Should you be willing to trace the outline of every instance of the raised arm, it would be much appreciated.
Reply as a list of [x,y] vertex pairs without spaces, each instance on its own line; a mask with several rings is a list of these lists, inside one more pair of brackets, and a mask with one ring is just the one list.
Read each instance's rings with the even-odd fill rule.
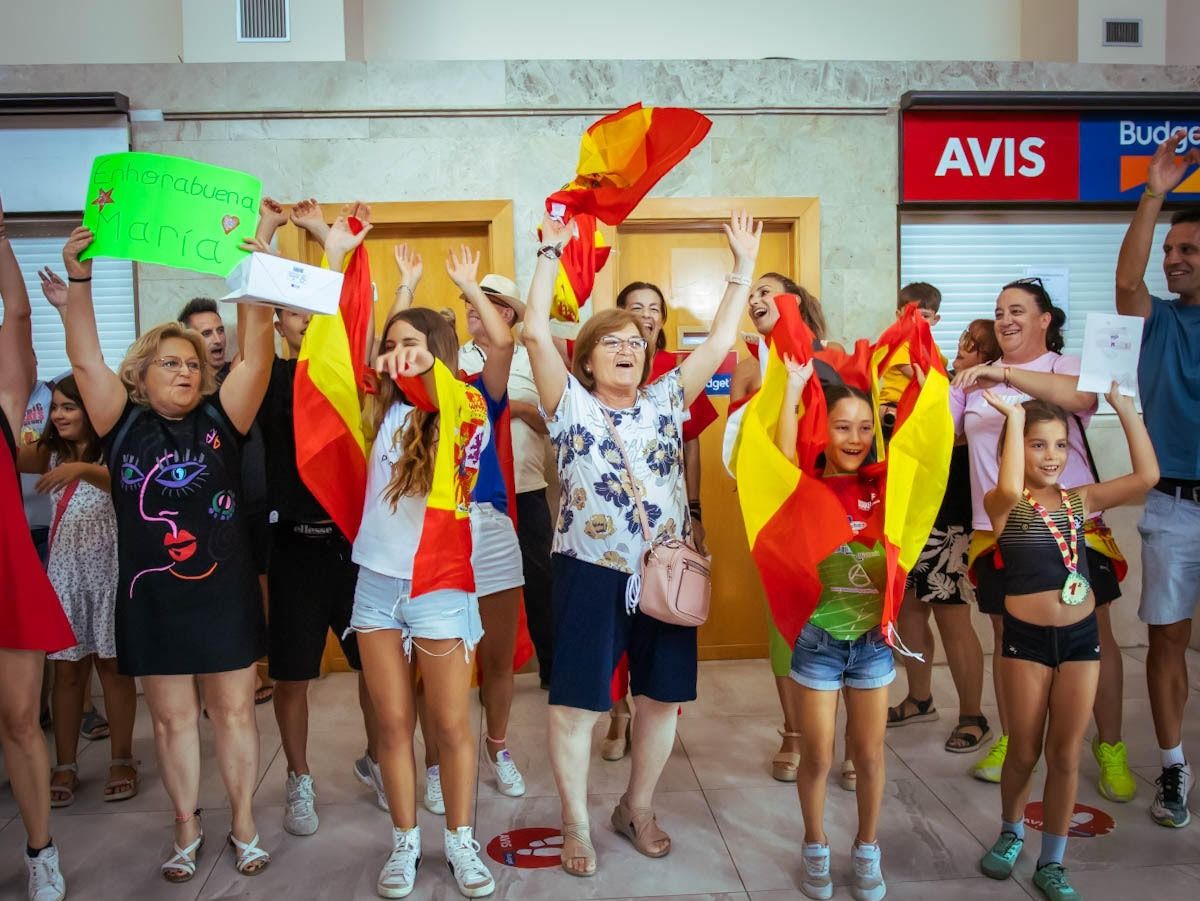
[[1084,495],[1084,503],[1087,510],[1104,510],[1127,504],[1140,502],[1147,492],[1158,482],[1160,473],[1155,452],[1141,416],[1137,413],[1133,398],[1122,395],[1115,381],[1106,397],[1117,413],[1127,438],[1133,468],[1133,472],[1124,476],[1095,484],[1080,490]]
[[[238,328],[239,340],[244,342],[239,353],[240,363],[232,368],[219,390],[221,404],[235,429],[243,435],[249,432],[267,391],[274,355],[273,307],[263,304],[238,304]],[[244,242],[244,248],[258,252],[273,253],[268,245],[257,237]]]
[[762,222],[755,223],[748,213],[741,211],[733,214],[729,223],[722,225],[734,258],[734,268],[706,339],[680,364],[680,380],[683,388],[685,404],[689,406],[702,391],[736,341],[739,323],[747,304],[762,231]]
[[19,434],[31,388],[36,378],[36,366],[32,341],[32,318],[30,302],[15,254],[7,237],[2,206],[0,206],[0,299],[3,305],[3,325],[0,329],[0,414],[5,416],[14,435]]
[[[357,201],[343,206],[342,213],[329,229],[324,244],[324,248],[329,267],[333,271],[340,272],[344,270],[345,257],[362,243],[371,228],[369,206],[361,202]],[[358,219],[364,226],[357,235],[351,232],[348,220],[353,217]]]
[[568,368],[556,345],[550,330],[550,312],[554,286],[562,249],[577,231],[573,224],[560,223],[547,215],[542,222],[542,246],[539,252],[527,299],[523,333],[523,342],[528,352],[535,382],[542,408],[552,416],[557,409],[567,384]]
[[293,205],[289,219],[292,223],[305,231],[323,248],[330,228],[324,220],[320,206],[316,198],[309,198],[297,202]]
[[1154,229],[1167,194],[1181,183],[1189,165],[1200,162],[1200,150],[1194,148],[1182,155],[1177,154],[1177,148],[1186,135],[1185,130],[1179,130],[1159,146],[1151,160],[1146,186],[1120,248],[1116,270],[1116,308],[1120,314],[1148,317],[1152,309],[1150,294],[1143,280],[1152,248]]
[[415,291],[423,274],[423,261],[420,255],[406,244],[401,244],[394,247],[394,255],[400,277],[400,283],[396,290],[394,299],[385,321],[390,321],[394,315],[411,307],[415,298]]
[[457,254],[451,249],[446,262],[447,273],[480,318],[487,337],[489,346],[481,375],[488,394],[493,400],[505,396],[515,344],[511,329],[501,313],[482,290],[476,279],[480,254],[463,245]]
[[1092,412],[1097,406],[1097,395],[1092,392],[1077,391],[1078,376],[1061,373],[1039,372],[991,363],[971,367],[956,375],[952,385],[965,391],[980,388],[993,388],[1000,385],[1010,386],[1031,397],[1053,403],[1072,413]]
[[438,397],[434,372],[437,360],[427,348],[414,345],[400,345],[380,355],[374,367],[379,374],[395,381],[414,406],[430,411],[438,409]]
[[68,279],[68,287],[65,312],[60,308],[63,318],[67,352],[87,414],[97,434],[102,437],[109,432],[118,420],[128,400],[127,392],[119,377],[105,364],[98,335],[91,289],[92,260],[80,261],[78,255],[92,243],[93,235],[90,229],[80,227],[73,230],[63,250],[63,257]]
[[985,509],[992,523],[994,532],[998,535],[1003,531],[1008,517],[1021,498],[1024,487],[1024,435],[1025,411],[1022,405],[1010,405],[989,390],[983,395],[991,406],[1006,417],[1007,425],[1001,456],[997,485],[994,489],[986,493],[984,500]]
[[[272,243],[278,229],[289,220],[288,213],[281,204],[269,197],[263,197],[260,202],[259,218],[254,238],[245,242],[242,248],[254,252],[276,255],[272,247]],[[238,304],[237,309],[237,320],[236,329],[238,352],[231,364],[231,370],[242,362],[243,356],[242,350],[246,342],[247,314],[246,304]]]
[[804,387],[812,375],[813,365],[811,361],[801,364],[789,356],[785,356],[784,361],[788,371],[788,376],[776,431],[776,444],[779,449],[790,462],[797,464],[797,443],[799,408]]

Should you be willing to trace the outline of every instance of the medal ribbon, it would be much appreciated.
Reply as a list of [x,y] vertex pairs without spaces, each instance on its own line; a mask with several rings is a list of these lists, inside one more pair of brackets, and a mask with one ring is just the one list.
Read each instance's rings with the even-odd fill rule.
[[1068,491],[1060,488],[1062,500],[1062,505],[1066,508],[1068,521],[1070,528],[1070,539],[1069,546],[1062,532],[1054,521],[1051,514],[1033,496],[1027,488],[1023,490],[1023,496],[1040,518],[1057,543],[1063,558],[1064,565],[1070,574],[1078,573],[1078,532],[1073,513],[1070,507]]

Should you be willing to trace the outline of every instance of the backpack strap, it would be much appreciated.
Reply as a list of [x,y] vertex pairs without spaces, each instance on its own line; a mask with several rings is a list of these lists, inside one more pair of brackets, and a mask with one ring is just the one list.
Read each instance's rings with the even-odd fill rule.
[[109,458],[110,466],[114,460],[119,462],[120,456],[120,448],[134,423],[140,416],[143,411],[143,407],[139,404],[134,403],[131,410],[122,423],[115,436],[112,443]]

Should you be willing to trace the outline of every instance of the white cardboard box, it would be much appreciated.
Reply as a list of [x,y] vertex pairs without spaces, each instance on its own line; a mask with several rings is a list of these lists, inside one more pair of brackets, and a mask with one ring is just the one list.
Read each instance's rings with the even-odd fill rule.
[[338,308],[343,279],[341,273],[263,253],[255,252],[240,263],[227,278],[229,293],[221,299],[229,302],[263,304],[311,313],[334,314]]

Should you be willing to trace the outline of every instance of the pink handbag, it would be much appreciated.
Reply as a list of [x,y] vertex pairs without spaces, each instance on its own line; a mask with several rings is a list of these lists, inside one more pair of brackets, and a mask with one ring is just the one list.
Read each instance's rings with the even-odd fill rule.
[[639,609],[647,615],[663,622],[683,626],[696,627],[705,623],[710,613],[711,591],[710,560],[683,541],[674,538],[655,542],[624,445],[607,412],[602,410],[610,436],[616,444],[629,477],[634,502],[644,539],[650,546],[642,555],[640,572],[631,576],[626,589],[626,605],[629,612]]

